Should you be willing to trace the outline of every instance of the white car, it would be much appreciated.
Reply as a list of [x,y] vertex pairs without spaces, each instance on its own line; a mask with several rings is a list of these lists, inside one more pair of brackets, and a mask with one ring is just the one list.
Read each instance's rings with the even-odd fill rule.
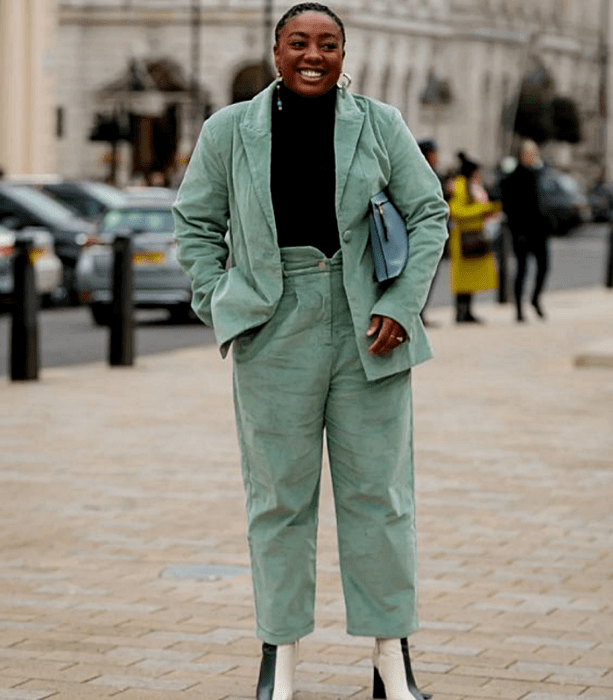
[[30,238],[34,241],[31,256],[33,262],[36,292],[43,302],[50,301],[60,291],[62,283],[62,263],[54,251],[54,243],[53,238],[47,230],[36,227],[27,227],[17,232],[6,228],[0,225],[0,300],[10,301],[13,293],[14,284],[13,275],[13,257],[16,238]]

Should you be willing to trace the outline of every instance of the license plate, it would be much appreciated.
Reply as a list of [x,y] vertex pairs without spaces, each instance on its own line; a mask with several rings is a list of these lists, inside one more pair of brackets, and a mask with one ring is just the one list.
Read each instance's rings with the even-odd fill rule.
[[133,254],[133,261],[135,265],[157,265],[163,263],[165,259],[164,253],[160,251],[149,251],[145,252],[138,252]]

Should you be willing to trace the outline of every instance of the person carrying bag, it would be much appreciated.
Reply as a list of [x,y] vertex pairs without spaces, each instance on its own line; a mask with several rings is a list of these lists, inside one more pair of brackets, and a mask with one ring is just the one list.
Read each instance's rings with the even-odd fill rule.
[[[194,310],[212,328],[224,357],[232,345],[235,411],[245,489],[257,636],[263,641],[256,700],[292,700],[299,641],[314,630],[318,506],[324,445],[328,453],[336,509],[340,564],[349,634],[372,637],[374,695],[392,700],[423,700],[410,667],[407,637],[417,630],[416,555],[411,368],[433,356],[420,316],[447,237],[447,210],[438,179],[426,162],[398,110],[364,96],[349,94],[342,71],[346,35],[340,18],[325,5],[309,2],[290,7],[276,25],[274,55],[279,79],[250,100],[225,107],[206,120],[174,206],[179,260],[192,281]],[[377,282],[369,229],[371,198],[384,190],[399,214],[401,227],[383,201],[383,243],[393,240],[398,231],[408,239],[408,260],[402,255],[385,284]]]
[[495,258],[491,245],[484,231],[486,220],[498,214],[502,208],[500,202],[490,202],[482,183],[479,165],[466,157],[464,153],[459,153],[460,163],[460,172],[453,182],[452,192],[449,202],[451,225],[449,247],[451,262],[451,277],[452,291],[456,296],[456,323],[480,323],[480,319],[472,314],[472,294],[498,288],[498,277]]

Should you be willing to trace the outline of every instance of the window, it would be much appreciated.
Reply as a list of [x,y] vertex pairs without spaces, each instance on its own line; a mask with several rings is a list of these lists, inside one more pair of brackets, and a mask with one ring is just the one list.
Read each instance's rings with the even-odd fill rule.
[[65,113],[63,107],[60,106],[56,108],[56,136],[59,140],[64,137],[65,125]]
[[410,106],[411,96],[411,92],[413,77],[413,73],[411,69],[408,69],[405,76],[403,86],[403,104],[404,108],[408,110]]
[[102,233],[113,233],[124,230],[128,232],[136,233],[141,232],[172,232],[174,229],[174,223],[171,211],[162,209],[150,210],[128,210],[112,210],[107,213],[103,220]]
[[385,69],[381,81],[381,99],[384,103],[389,101],[389,90],[391,74],[391,69],[389,65]]

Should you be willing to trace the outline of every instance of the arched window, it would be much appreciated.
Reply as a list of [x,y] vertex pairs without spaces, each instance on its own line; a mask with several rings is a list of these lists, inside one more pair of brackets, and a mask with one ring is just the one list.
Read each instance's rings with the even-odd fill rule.
[[261,63],[247,66],[238,72],[234,79],[232,87],[232,103],[249,100],[274,80],[274,75],[267,63],[264,67]]

